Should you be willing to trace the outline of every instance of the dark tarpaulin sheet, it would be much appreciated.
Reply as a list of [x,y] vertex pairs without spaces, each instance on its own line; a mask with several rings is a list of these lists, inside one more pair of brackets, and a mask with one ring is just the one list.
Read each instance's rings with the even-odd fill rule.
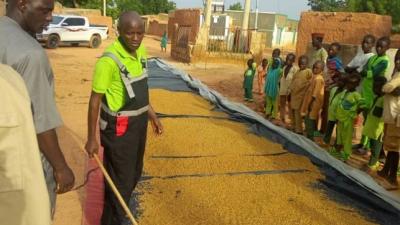
[[307,156],[321,171],[327,177],[320,181],[321,187],[326,189],[329,197],[337,201],[349,204],[358,208],[363,213],[381,224],[400,224],[400,199],[377,184],[369,175],[342,162],[334,158],[316,144],[303,136],[298,135],[283,128],[276,126],[265,119],[249,108],[242,104],[231,102],[219,93],[210,89],[200,81],[191,77],[190,75],[169,65],[159,58],[152,58],[148,60],[149,83],[150,88],[157,88],[166,89],[172,91],[187,91],[195,92],[214,104],[220,110],[227,113],[231,118],[248,124],[253,132],[270,140],[281,144],[284,148],[293,153]]

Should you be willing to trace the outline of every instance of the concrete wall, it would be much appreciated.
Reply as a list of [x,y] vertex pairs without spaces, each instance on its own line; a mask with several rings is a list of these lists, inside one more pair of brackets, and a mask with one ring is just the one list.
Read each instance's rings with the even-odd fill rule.
[[[285,15],[273,13],[263,12],[258,13],[258,18],[257,27],[258,31],[266,34],[266,47],[273,48],[278,47],[282,47],[295,48],[297,40],[298,21],[290,19]],[[232,17],[232,26],[241,27],[242,23],[243,15],[243,11],[226,10],[226,14]],[[249,30],[255,29],[255,20],[256,16],[255,12],[251,12],[249,22]],[[293,37],[295,37],[295,43],[293,43]]]
[[325,33],[324,43],[338,42],[342,44],[359,45],[363,36],[367,34],[372,34],[377,37],[386,36],[390,36],[391,32],[392,22],[390,16],[383,16],[367,13],[354,13],[340,12],[336,13],[330,12],[303,12],[299,23],[296,52],[298,56],[306,53],[307,47],[311,41],[311,33]]
[[149,22],[148,28],[146,33],[152,35],[161,36],[159,37],[163,36],[164,32],[168,31],[168,23],[166,22],[160,22],[156,20],[153,20]]
[[282,32],[281,40],[280,43],[275,45],[275,47],[281,47],[287,49],[291,49],[295,50],[296,46],[297,32],[293,32],[286,29]]
[[[274,29],[275,19],[275,14],[273,13],[268,13],[260,12],[258,16],[258,20],[257,24],[259,30],[267,31],[271,31]],[[232,26],[239,27],[243,26],[242,25],[243,15],[243,11],[226,10],[225,13],[231,17],[232,19]],[[256,16],[254,12],[250,12],[249,24],[249,28],[250,30],[255,29],[255,18]]]

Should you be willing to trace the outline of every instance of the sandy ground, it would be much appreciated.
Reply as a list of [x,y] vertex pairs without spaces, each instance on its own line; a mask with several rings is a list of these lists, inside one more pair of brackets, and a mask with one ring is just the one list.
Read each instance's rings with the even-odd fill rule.
[[[68,161],[76,175],[76,184],[78,185],[84,182],[84,174],[87,159],[81,148],[86,138],[86,125],[87,105],[90,93],[90,88],[94,65],[97,59],[102,53],[104,49],[112,41],[108,40],[98,49],[91,49],[84,47],[64,47],[54,50],[47,51],[55,73],[56,91],[56,100],[64,121],[65,126],[58,130],[61,146]],[[244,65],[206,64],[202,63],[191,65],[174,62],[167,53],[161,53],[158,47],[160,43],[152,38],[145,38],[144,42],[148,49],[149,55],[160,57],[177,67],[200,79],[210,87],[220,92],[232,100],[242,102],[242,76]],[[81,224],[82,218],[82,205],[84,197],[84,189],[80,189],[59,196],[54,225],[70,225]],[[211,219],[206,223],[192,223],[196,224],[247,224],[242,222],[245,217],[257,217],[257,213],[267,212],[267,215],[274,215],[274,211],[270,211],[260,205],[256,205],[255,209],[247,208],[243,209],[246,213],[240,216],[238,220],[234,220],[239,206],[231,208],[225,204],[222,211],[225,215],[220,215],[222,219],[218,221],[214,219],[219,215],[211,209],[218,206],[211,202],[204,203],[200,202],[191,202],[190,206],[196,206],[188,211],[194,213],[198,210],[210,208]],[[336,218],[338,222],[334,224],[346,224],[342,218],[354,217],[354,224],[366,224],[370,223],[353,210],[326,200],[321,193],[319,197],[321,207],[326,210],[335,208],[339,210],[331,214],[326,211],[319,211],[321,216],[321,223],[314,221],[313,224],[327,224],[327,218]],[[150,214],[144,214],[143,224],[158,224],[150,218],[157,213],[156,207],[152,208],[151,204],[157,202],[157,195],[145,196],[144,207],[149,209]],[[157,188],[163,189],[171,187],[170,194],[175,193],[176,189],[180,185],[178,181],[166,181],[152,180],[148,182],[158,182]],[[303,219],[299,217],[294,221],[286,220],[287,224],[308,224],[313,215],[312,213]],[[250,107],[256,110],[261,110],[262,97],[256,95],[257,103],[245,103]],[[194,189],[205,190],[209,182],[200,181],[191,184]],[[210,199],[217,199],[217,203],[225,202],[218,198],[222,189],[213,189],[211,194],[215,195]],[[303,204],[295,204],[291,207],[297,208],[299,213],[306,206],[312,208],[312,203],[307,206],[305,199]],[[233,194],[238,194],[246,192],[248,187],[235,187]],[[224,177],[220,182],[225,183],[221,188],[229,188],[233,183]],[[269,181],[273,185],[286,185],[285,179]],[[262,178],[260,181],[254,180],[256,186],[262,187],[268,181]],[[318,173],[302,184],[307,189],[307,184],[318,178]],[[178,202],[184,204],[195,200],[185,196],[184,200]],[[276,189],[270,193],[260,192],[258,196],[274,195]],[[166,127],[174,126],[173,121],[166,120]],[[202,192],[197,198],[208,197],[207,192]],[[186,221],[184,214],[180,222],[175,220],[176,224],[186,224],[181,221]],[[248,200],[255,201],[259,199],[256,194]],[[240,201],[227,201],[231,204],[241,204]],[[249,224],[266,224],[261,221],[255,221]],[[161,143],[149,141],[149,146]],[[291,175],[287,175],[289,180],[296,180]],[[275,199],[272,203],[279,204],[279,199]],[[301,159],[308,163],[308,167],[313,168],[306,159]],[[238,156],[231,156],[230,163]],[[169,175],[153,173],[153,176]],[[282,221],[275,220],[276,224],[281,224]],[[306,193],[311,195],[309,190],[305,190]],[[174,200],[167,198],[166,202]],[[249,182],[245,178],[242,182]],[[222,199],[228,195],[221,195]],[[267,201],[259,204],[268,204]],[[343,217],[339,212],[340,211],[345,215]],[[215,166],[221,162],[215,162]],[[225,173],[221,169],[220,173]],[[327,204],[322,204],[324,200]],[[247,207],[252,204],[248,203]]]

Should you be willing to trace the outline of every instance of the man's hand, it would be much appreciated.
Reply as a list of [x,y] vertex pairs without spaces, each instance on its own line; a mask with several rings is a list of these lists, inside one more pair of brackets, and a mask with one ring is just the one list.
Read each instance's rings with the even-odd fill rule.
[[39,147],[41,151],[49,162],[53,168],[54,177],[57,184],[56,192],[60,194],[67,192],[71,190],[74,184],[74,175],[72,171],[69,167],[61,151],[58,141],[57,135],[55,129],[54,129],[43,132],[37,135]]
[[85,146],[85,150],[86,150],[90,158],[92,158],[94,154],[97,154],[99,150],[99,145],[96,138],[96,132],[98,128],[97,125],[99,114],[101,101],[103,97],[103,94],[96,93],[92,91],[89,103],[88,116],[88,133],[87,142]]
[[65,193],[69,191],[73,188],[75,179],[72,170],[67,166],[64,167],[58,170],[54,169],[54,177],[57,184],[55,192],[58,194],[60,194]]
[[92,158],[94,154],[98,154],[99,149],[99,145],[97,141],[98,140],[93,139],[89,139],[86,144],[85,146],[85,150],[86,150],[90,158]]
[[157,118],[153,118],[155,119],[151,119],[151,123],[153,130],[153,132],[157,135],[161,135],[163,132],[163,127],[159,119]]
[[151,105],[149,105],[149,109],[148,113],[149,117],[153,130],[156,135],[161,135],[163,132],[163,127],[160,121]]

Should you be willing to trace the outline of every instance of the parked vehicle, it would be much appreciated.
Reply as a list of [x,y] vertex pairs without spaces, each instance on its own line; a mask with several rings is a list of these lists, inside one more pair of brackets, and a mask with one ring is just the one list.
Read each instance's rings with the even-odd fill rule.
[[71,44],[76,46],[82,43],[88,43],[90,48],[98,48],[101,44],[103,40],[107,39],[108,35],[108,27],[104,25],[96,25],[90,24],[87,17],[71,15],[54,15],[52,21],[48,27],[41,34],[37,34],[36,37],[38,41],[44,43],[47,48],[54,49],[58,47],[62,43],[66,43]]

